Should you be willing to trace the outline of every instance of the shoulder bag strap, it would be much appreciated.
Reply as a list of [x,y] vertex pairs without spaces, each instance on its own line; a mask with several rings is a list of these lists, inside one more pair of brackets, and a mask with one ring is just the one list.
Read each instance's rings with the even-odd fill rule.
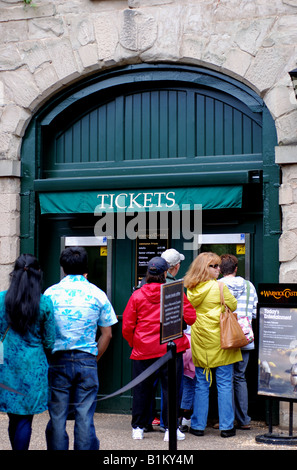
[[223,307],[225,304],[224,296],[223,292],[224,284],[225,283],[221,282],[218,281],[220,293],[221,305],[221,311],[223,311]]
[[246,308],[246,316],[248,316],[248,305],[249,301],[250,289],[250,284],[248,280],[246,280],[247,293]]

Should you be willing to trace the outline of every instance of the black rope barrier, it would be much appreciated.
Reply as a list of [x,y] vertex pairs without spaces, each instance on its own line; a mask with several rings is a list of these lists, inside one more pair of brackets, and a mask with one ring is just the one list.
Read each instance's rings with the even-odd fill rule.
[[139,375],[125,386],[123,387],[117,391],[109,395],[99,399],[96,401],[102,401],[113,397],[123,393],[128,390],[135,387],[137,385],[146,379],[160,368],[167,362],[172,358],[172,351],[168,351],[165,355],[160,358],[150,366],[146,369]]

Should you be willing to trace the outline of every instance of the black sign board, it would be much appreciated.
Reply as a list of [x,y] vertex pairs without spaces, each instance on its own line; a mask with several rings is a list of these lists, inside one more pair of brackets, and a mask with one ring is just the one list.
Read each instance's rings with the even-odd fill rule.
[[258,394],[292,400],[297,400],[297,285],[293,284],[261,284],[259,288],[258,296],[259,300],[258,307],[258,323],[259,339],[258,362]]
[[136,241],[136,284],[137,286],[146,275],[147,267],[149,260],[156,256],[160,256],[164,251],[168,249],[168,238],[160,238],[160,236],[156,237],[149,234],[147,234],[138,237]]
[[162,344],[183,336],[182,326],[183,328],[183,309],[184,289],[183,280],[166,283],[161,285],[161,298],[160,321],[160,343]]
[[293,305],[291,304],[297,305],[297,284],[280,284],[273,283],[269,284],[259,284],[258,293],[258,301],[260,304],[265,303],[270,304]]

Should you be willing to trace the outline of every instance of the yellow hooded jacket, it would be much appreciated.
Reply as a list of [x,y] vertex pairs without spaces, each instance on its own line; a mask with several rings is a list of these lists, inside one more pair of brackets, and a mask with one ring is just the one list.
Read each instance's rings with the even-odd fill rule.
[[[194,365],[205,369],[207,376],[211,368],[234,363],[242,360],[241,349],[234,349],[222,350],[220,344],[220,316],[221,308],[219,284],[217,280],[212,280],[200,283],[192,289],[187,289],[187,297],[196,310],[197,317],[196,321],[191,327],[191,345],[193,361]],[[226,305],[234,312],[237,306],[237,302],[234,296],[230,292],[226,285],[224,285],[224,296]]]

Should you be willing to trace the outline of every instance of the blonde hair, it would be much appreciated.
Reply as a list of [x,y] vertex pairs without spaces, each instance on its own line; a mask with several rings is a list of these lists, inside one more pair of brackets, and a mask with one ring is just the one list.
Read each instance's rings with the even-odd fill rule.
[[210,252],[203,252],[198,255],[193,261],[190,266],[184,278],[184,286],[187,288],[194,288],[198,283],[207,281],[213,278],[209,270],[209,264],[221,264],[221,259],[217,254]]

